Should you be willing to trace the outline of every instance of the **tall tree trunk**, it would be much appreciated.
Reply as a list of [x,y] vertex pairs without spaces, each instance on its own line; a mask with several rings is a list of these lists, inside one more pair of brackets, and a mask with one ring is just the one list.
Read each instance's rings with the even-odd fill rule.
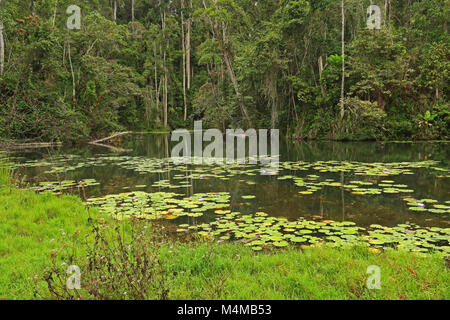
[[[242,96],[241,96],[237,80],[232,67],[230,59],[228,50],[225,45],[225,36],[226,36],[224,28],[222,29],[223,37],[221,34],[221,30],[219,30],[218,22],[209,19],[212,31],[216,38],[219,44],[220,49],[224,58],[227,68],[228,74],[233,85],[234,91],[240,102],[241,111],[243,115],[251,128],[251,120],[249,116],[246,108],[242,100]],[[204,0],[203,3],[205,10],[206,8],[206,4]],[[213,0],[214,5],[216,5],[216,0]]]
[[342,25],[342,31],[341,29],[342,37],[341,41],[342,43],[342,73],[341,88],[340,115],[342,120],[344,116],[344,98],[345,78],[345,13],[344,0],[341,0],[341,5]]
[[56,0],[55,3],[53,15],[53,19],[52,24],[53,28],[55,26],[56,16],[57,12],[58,0]]
[[116,21],[117,19],[117,0],[114,0],[113,15],[113,20]]
[[[3,27],[3,22],[1,14],[0,16],[0,76],[2,76],[4,72],[4,51],[5,53],[4,46]],[[2,7],[2,0],[0,0],[0,11]]]
[[188,120],[187,119],[187,106],[186,85],[186,49],[184,23],[185,25],[183,11],[185,7],[184,6],[184,1],[182,0],[181,3],[181,10],[182,8],[181,17],[182,38],[182,57],[183,61],[182,65],[183,69],[183,89],[184,109],[184,121]]
[[[168,68],[166,62],[167,53],[169,48],[169,42],[167,39],[166,44],[166,45],[164,49],[163,58],[164,79],[163,98],[163,124],[164,128],[167,128],[168,122]],[[166,15],[165,11],[162,14],[162,31],[163,37],[161,38],[166,39],[165,30]]]
[[385,0],[385,4],[386,20],[387,25],[388,29],[390,27],[391,13],[391,5],[390,0]]
[[155,102],[156,110],[159,112],[160,90],[159,91],[158,80],[157,61],[157,52],[156,43],[154,46],[154,56],[155,60],[154,61],[155,65],[154,67],[154,71],[155,79],[154,77],[155,83]]
[[[191,32],[192,16],[192,12],[191,13],[190,11],[189,16],[187,22],[186,43],[186,63],[187,83],[187,89],[190,90],[191,88],[191,36]],[[189,6],[191,10],[191,12],[193,7],[192,3],[192,0],[189,0]]]
[[385,107],[386,103],[384,95],[380,89],[378,92],[377,98],[377,102],[378,106],[381,110],[385,110]]
[[272,104],[271,121],[271,128],[274,129],[275,129],[276,125],[278,121],[278,112],[277,105],[275,97],[273,97],[272,100]]
[[131,11],[132,9],[131,15],[132,13],[132,20],[134,23],[135,17],[135,0],[133,0],[131,1],[132,7]]
[[[242,98],[240,92],[236,78],[236,77],[233,70],[229,56],[229,55],[222,41],[219,40],[219,42],[224,58],[227,67],[228,73],[232,82],[235,92],[239,99],[241,99]],[[251,121],[246,108],[243,102],[241,100],[241,109],[244,116],[245,117],[249,124],[251,124]],[[220,34],[216,27],[217,33],[216,31],[216,36],[220,37]]]
[[71,71],[72,79],[72,83],[73,87],[72,94],[73,101],[77,100],[76,99],[76,89],[75,76],[74,74],[72,61],[71,56],[71,51],[70,42],[68,42],[68,54],[70,67]]
[[[217,24],[214,24],[214,30],[222,52],[230,79],[233,85],[235,92],[239,99],[242,99],[239,89],[235,74],[233,70],[229,56],[228,50],[225,47],[224,41],[222,38],[218,27]],[[251,125],[251,121],[246,108],[242,101],[240,103],[242,113],[248,122]]]
[[319,75],[321,91],[322,97],[325,97],[326,93],[325,88],[322,82],[322,73],[324,69],[323,64],[323,60],[322,55],[321,55],[318,60]]
[[[165,72],[164,77],[164,83],[163,102],[163,122],[164,128],[167,128],[168,122],[168,70],[164,61],[164,65]],[[164,56],[167,54],[165,53],[164,53]],[[165,56],[164,59],[165,62],[165,60]]]

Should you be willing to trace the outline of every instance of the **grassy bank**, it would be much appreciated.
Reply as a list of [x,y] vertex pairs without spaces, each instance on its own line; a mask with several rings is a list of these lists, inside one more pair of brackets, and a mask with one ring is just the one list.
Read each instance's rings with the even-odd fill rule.
[[[450,274],[441,256],[434,255],[424,258],[417,257],[407,252],[394,251],[381,254],[374,254],[361,247],[340,250],[326,247],[311,248],[303,251],[292,249],[279,251],[275,253],[253,254],[251,250],[240,245],[227,244],[215,246],[211,253],[210,245],[205,244],[201,245],[196,244],[191,246],[183,246],[166,258],[171,272],[175,275],[171,289],[171,298],[176,299],[450,299]],[[365,284],[369,276],[366,272],[369,265],[379,266],[381,270],[381,290],[368,290]]]
[[31,191],[20,190],[8,187],[0,188],[0,298],[27,299],[33,298],[33,288],[31,278],[36,275],[40,276],[49,264],[50,253],[56,246],[54,239],[60,236],[63,232],[70,233],[76,230],[85,231],[89,230],[88,219],[88,214],[79,198],[69,196],[57,197],[49,194],[43,195],[38,195]]
[[[303,251],[293,249],[262,253],[255,253],[247,247],[236,244],[219,244],[200,241],[191,244],[166,242],[158,246],[158,258],[160,266],[164,270],[169,299],[450,299],[450,273],[442,256],[430,254],[422,258],[410,253],[394,251],[376,254],[360,247],[342,250],[322,247],[307,249]],[[60,247],[60,242],[54,240],[74,233],[78,230],[80,234],[89,233],[92,228],[89,217],[98,218],[95,210],[88,214],[79,198],[67,196],[37,195],[33,192],[3,186],[0,191],[0,299],[52,298],[45,293],[46,284],[43,280],[37,281],[40,295],[34,297],[33,277],[40,279],[51,264],[51,250]],[[370,290],[366,289],[367,269],[372,264],[381,268],[381,290]],[[78,249],[78,255],[92,247],[90,243],[83,242]],[[111,229],[115,228],[115,222],[110,221]]]

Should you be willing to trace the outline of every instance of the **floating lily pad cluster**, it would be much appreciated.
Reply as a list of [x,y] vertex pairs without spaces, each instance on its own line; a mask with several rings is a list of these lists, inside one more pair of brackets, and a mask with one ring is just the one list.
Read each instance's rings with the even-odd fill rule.
[[37,186],[30,188],[34,190],[39,193],[45,192],[49,192],[53,193],[58,194],[65,190],[69,190],[73,189],[93,186],[100,185],[95,179],[84,179],[77,182],[73,180],[56,181],[46,182],[42,182]]
[[[197,165],[193,166],[188,169],[186,165],[174,163],[172,159],[168,158],[164,159],[140,157],[102,157],[98,159],[101,163],[108,161],[122,168],[135,171],[140,174],[155,173],[165,173],[169,169],[180,173],[174,175],[174,179],[183,179],[187,180],[181,184],[185,185],[189,179],[197,180],[208,179],[218,179],[227,180],[238,175],[248,175],[250,176],[259,174],[259,169],[254,167],[249,169],[249,166],[234,164],[220,164],[212,166],[208,165]],[[159,183],[161,187],[170,187],[167,180],[161,180]]]
[[[188,171],[186,165],[175,163],[172,159],[168,158],[163,159],[134,156],[117,156],[101,155],[89,158],[85,158],[75,155],[65,155],[61,156],[55,156],[48,160],[30,160],[16,166],[31,167],[51,167],[46,173],[62,173],[76,170],[83,167],[102,166],[112,164],[128,170],[132,170],[140,174],[155,173],[164,173],[169,169],[172,171],[179,171],[183,172],[183,177],[179,176],[180,179],[208,179],[212,178],[226,180],[239,175],[255,176],[260,174],[260,169],[258,165],[245,164],[247,165],[235,164],[200,165],[190,166]],[[437,167],[438,161],[427,160],[429,161],[413,162],[375,163],[370,163],[347,161],[319,161],[313,162],[295,161],[297,162],[290,161],[280,162],[279,166],[280,170],[299,171],[316,171],[320,173],[338,173],[342,172],[357,175],[385,177],[399,175],[410,175],[415,173],[411,169],[428,168],[437,171],[440,177],[446,177],[450,176],[450,169]],[[161,182],[162,187],[166,187],[165,183]]]
[[219,239],[219,241],[234,240],[244,242],[254,250],[259,251],[266,247],[286,247],[290,245],[313,245],[319,243],[325,243],[332,246],[339,247],[361,243],[379,249],[390,247],[395,247],[417,252],[426,252],[434,250],[450,253],[450,228],[421,228],[411,225],[401,225],[391,228],[373,225],[369,229],[357,227],[354,222],[339,222],[327,220],[323,221],[312,221],[301,219],[294,221],[289,221],[284,218],[269,217],[266,213],[259,212],[254,215],[242,215],[238,212],[230,212],[217,221],[191,226],[184,225],[179,231],[195,230],[200,236]]
[[433,167],[439,162],[430,160],[429,161],[413,162],[378,163],[368,163],[348,161],[327,161],[305,162],[301,161],[295,162],[289,161],[280,163],[281,167],[288,170],[298,170],[303,171],[314,170],[322,173],[331,172],[339,173],[342,172],[353,173],[356,175],[379,176],[385,176],[405,174],[414,174],[411,169],[424,168],[431,168],[435,169],[437,167]]
[[188,197],[181,198],[183,194],[160,192],[148,193],[139,191],[137,192],[124,193],[95,198],[88,199],[88,204],[98,206],[101,212],[107,214],[114,216],[116,219],[121,220],[133,217],[150,220],[164,218],[170,220],[183,216],[196,217],[201,217],[205,211],[212,210],[220,210],[229,207],[230,196],[227,192],[213,193],[201,193]]
[[[199,193],[189,197],[175,192],[157,192],[149,193],[137,191],[89,199],[88,204],[100,207],[101,212],[112,215],[119,220],[135,217],[143,219],[176,219],[183,216],[199,217],[209,213],[216,219],[212,222],[192,225],[184,224],[178,226],[178,232],[194,231],[202,236],[224,241],[230,240],[242,242],[258,251],[268,247],[306,246],[322,243],[338,247],[360,243],[370,246],[374,250],[382,250],[388,248],[400,248],[417,252],[426,252],[433,250],[449,253],[450,228],[422,228],[412,225],[402,224],[392,228],[375,225],[365,228],[358,227],[352,222],[318,221],[309,221],[302,218],[295,221],[290,221],[284,218],[270,217],[267,213],[259,212],[253,215],[243,214],[230,210],[230,194],[226,192]],[[445,214],[450,212],[450,201],[442,202],[431,199],[419,199],[404,196],[415,191],[404,184],[395,183],[395,177],[401,175],[413,175],[415,169],[424,168],[434,170],[440,178],[449,177],[449,169],[437,167],[438,162],[434,161],[384,163],[370,163],[347,161],[287,161],[280,163],[280,176],[276,179],[292,181],[300,188],[299,193],[303,195],[310,195],[324,188],[339,188],[356,195],[381,195],[400,194],[411,211]],[[190,187],[193,180],[227,180],[239,176],[247,176],[241,181],[251,185],[256,183],[250,180],[252,176],[259,176],[261,168],[257,165],[222,164],[213,166],[176,164],[170,159],[147,158],[143,157],[102,155],[90,158],[83,158],[79,156],[66,155],[54,157],[50,160],[27,161],[21,165],[27,167],[49,167],[48,173],[63,173],[86,167],[113,165],[126,170],[131,170],[141,175],[171,173],[170,181],[166,176],[150,186],[159,189],[174,189]],[[43,182],[34,188],[38,192],[48,192],[60,193],[64,190],[99,184],[93,179],[87,179],[80,182],[70,180],[58,182]],[[324,173],[345,173],[345,180],[326,179],[322,177]],[[242,200],[253,200],[255,195],[242,195]],[[146,188],[144,184],[135,189]]]
[[406,203],[408,206],[409,210],[419,212],[428,212],[437,214],[450,213],[450,201],[446,201],[445,204],[439,204],[437,200],[431,199],[421,199],[409,198],[403,198],[403,200],[407,202]]
[[332,241],[339,236],[346,238],[348,242],[352,242],[357,239],[359,228],[352,222],[344,222],[340,223],[336,222],[330,223],[301,220],[290,222],[286,219],[282,218],[269,217],[266,213],[260,212],[254,216],[232,213],[228,214],[222,219],[213,222],[192,227],[191,229],[196,229],[199,235],[207,237],[214,237],[220,240],[227,240],[231,239],[241,241],[252,247],[252,249],[258,251],[267,246],[281,247],[285,247],[289,245],[309,245],[321,242],[324,238]]
[[409,186],[402,184],[393,184],[396,182],[389,180],[382,180],[377,186],[375,182],[365,181],[351,181],[347,184],[336,181],[332,179],[327,179],[323,181],[319,181],[320,177],[316,175],[309,175],[304,178],[288,176],[280,177],[279,180],[293,179],[295,184],[300,187],[304,187],[307,189],[299,192],[299,194],[308,195],[320,190],[325,186],[342,188],[346,191],[348,191],[355,195],[375,195],[384,194],[412,193],[415,191],[407,188]]
[[[73,171],[79,168],[91,165],[92,163],[81,161],[81,157],[76,155],[60,155],[58,156],[54,156],[50,159],[30,160],[24,161],[26,162],[20,163],[16,162],[15,165],[16,168],[21,167],[30,167],[28,168],[37,167],[48,167],[52,168],[45,173],[60,173],[64,172]],[[78,163],[74,165],[68,165],[72,162]]]
[[[105,212],[116,215],[120,220],[132,216],[148,219],[162,218],[175,219],[181,216],[198,217],[209,211],[222,221],[231,222],[243,217],[229,211],[229,193],[223,193],[195,195],[189,198],[170,192],[191,186],[194,180],[228,180],[234,177],[245,176],[240,181],[249,185],[254,185],[253,176],[259,176],[261,168],[257,165],[224,164],[211,166],[207,165],[191,165],[177,164],[168,158],[164,159],[130,156],[119,156],[103,155],[87,158],[76,155],[53,156],[50,160],[26,161],[21,165],[27,167],[49,167],[48,173],[64,173],[87,167],[113,165],[125,170],[131,170],[140,175],[161,175],[170,172],[170,181],[167,176],[149,186],[163,192],[148,193],[142,192],[125,193],[91,200],[90,203],[97,205]],[[439,162],[435,161],[379,163],[370,163],[350,161],[311,161],[290,161],[280,162],[278,180],[292,181],[299,189],[300,194],[306,196],[311,195],[325,188],[338,188],[355,195],[401,195],[409,210],[416,212],[423,212],[435,214],[446,214],[450,212],[450,203],[429,199],[417,199],[409,196],[414,191],[405,184],[395,183],[395,176],[406,175],[413,175],[415,170],[422,168],[433,170],[442,178],[448,177],[450,170],[438,167]],[[69,180],[60,182],[44,182],[34,188],[39,192],[49,191],[56,193],[80,187],[78,182]],[[343,237],[338,234],[323,234],[318,231],[307,236],[317,238],[307,238],[306,244],[312,244],[316,241],[326,241],[331,244],[339,245],[350,242],[351,237]],[[291,241],[290,233],[286,232],[287,237],[278,241],[265,241],[269,245],[273,242],[273,246],[283,246],[287,243],[301,243],[303,236],[294,233],[295,240]],[[344,173],[345,180],[327,179],[323,178],[324,173]],[[87,187],[97,184],[96,180],[88,179],[82,184]],[[147,187],[141,185],[125,189],[130,191]],[[234,233],[224,233],[221,237],[235,238]],[[241,199],[251,201],[255,196],[245,195]],[[213,225],[205,227],[215,231],[217,226]],[[236,223],[240,228],[244,222],[240,221]],[[251,219],[260,219],[265,217],[258,216]],[[209,230],[198,230],[209,234]],[[181,227],[181,231],[190,229]],[[194,230],[197,226],[189,226]]]
[[364,236],[370,245],[381,248],[386,247],[395,247],[399,249],[404,249],[415,252],[427,252],[431,250],[435,250],[444,252],[450,255],[450,248],[449,244],[450,238],[450,228],[439,228],[435,227],[429,228],[423,228],[410,224],[400,224],[395,227],[390,228],[377,225],[371,225],[371,230],[368,231],[368,235]]
[[174,184],[170,183],[170,180],[160,180],[156,182],[151,186],[154,187],[163,189],[167,188],[172,189],[183,188],[187,188],[192,186],[192,184],[188,181],[183,182],[179,184]]
[[[326,187],[333,187],[340,188],[354,195],[373,195],[410,194],[415,192],[406,185],[395,183],[391,178],[400,175],[409,175],[414,174],[413,169],[428,168],[444,174],[448,173],[449,169],[437,167],[438,161],[379,163],[369,163],[349,161],[333,161],[312,162],[298,161],[290,161],[280,162],[280,172],[289,171],[290,175],[279,175],[278,180],[292,180],[297,186],[301,187],[299,194],[308,196]],[[173,172],[172,179],[165,178],[154,183],[150,186],[159,190],[170,189],[178,189],[191,187],[194,180],[207,180],[211,179],[228,180],[232,177],[246,175],[246,179],[241,181],[249,185],[255,185],[247,178],[260,174],[260,168],[255,165],[224,164],[211,166],[205,165],[197,165],[189,166],[174,163],[170,158],[163,159],[131,156],[118,156],[102,155],[95,157],[85,158],[75,155],[53,156],[51,160],[35,160],[27,161],[22,165],[29,167],[46,166],[51,168],[45,173],[61,173],[75,170],[84,167],[114,165],[127,170],[132,170],[140,174],[157,174]],[[418,200],[412,200],[407,203],[410,210],[418,212],[447,213],[449,209],[446,204],[438,203],[433,204]],[[348,176],[362,176],[360,181],[356,179],[349,181],[337,181],[333,179],[324,179],[319,175],[325,173],[344,173]],[[58,192],[73,187],[73,181],[54,188]],[[39,186],[39,190],[44,191],[48,189],[53,190],[52,186],[47,187],[48,183],[44,182]],[[298,171],[305,172],[304,176],[299,176]],[[143,188],[140,186],[135,189]]]
[[433,170],[437,171],[436,173],[436,177],[439,178],[450,178],[450,169],[446,168],[434,167],[435,166],[431,167]]

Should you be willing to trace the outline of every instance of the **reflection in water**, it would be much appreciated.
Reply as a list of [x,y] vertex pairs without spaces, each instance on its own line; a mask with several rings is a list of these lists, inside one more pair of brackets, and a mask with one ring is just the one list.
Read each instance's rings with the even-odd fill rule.
[[[300,217],[342,221],[353,221],[362,226],[377,224],[391,226],[408,222],[424,226],[434,226],[449,227],[449,213],[435,214],[409,211],[400,194],[354,195],[343,188],[325,187],[312,195],[299,195],[300,188],[294,184],[292,180],[279,180],[277,176],[259,176],[238,175],[222,180],[209,177],[201,180],[188,178],[191,186],[175,191],[189,196],[202,192],[230,192],[232,210],[247,213],[263,211],[270,215],[294,219]],[[334,160],[379,163],[433,160],[440,161],[439,167],[450,167],[450,152],[449,143],[442,142],[394,143],[362,142],[313,142],[291,143],[281,140],[280,149],[280,161],[302,161],[309,162]],[[175,190],[151,187],[156,181],[165,180],[175,184],[174,175],[179,174],[170,163],[165,163],[163,172],[143,174],[110,164],[84,167],[71,172],[61,174],[59,179],[64,180],[68,179],[79,180],[86,178],[94,178],[101,184],[88,190],[88,197],[136,190],[134,186],[143,185],[148,187],[139,190],[150,192]],[[50,159],[55,156],[68,154],[80,156],[84,158],[103,156],[119,156],[157,158],[168,158],[174,145],[168,134],[149,134],[124,137],[119,147],[130,151],[116,150],[93,146],[64,147],[57,149],[22,152],[14,155],[22,157],[22,161],[33,159]],[[441,202],[450,200],[450,178],[437,178],[432,169],[420,168],[414,170],[415,175],[401,175],[390,177],[397,184],[404,184],[415,191],[410,196],[420,199],[435,199]],[[54,174],[45,174],[46,168],[27,168],[22,171],[30,182],[47,181],[54,181],[58,179]],[[332,179],[342,185],[361,178],[351,173],[341,173],[326,172],[320,174],[321,179]],[[304,176],[318,173],[314,171],[292,171],[284,170],[282,175]],[[194,167],[188,165],[183,173],[187,178],[193,173]],[[255,199],[249,201],[241,199],[243,195],[256,195]]]

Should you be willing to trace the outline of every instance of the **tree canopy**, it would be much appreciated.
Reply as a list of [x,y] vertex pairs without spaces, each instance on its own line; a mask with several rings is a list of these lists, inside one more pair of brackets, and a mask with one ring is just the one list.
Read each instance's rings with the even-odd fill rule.
[[[0,138],[72,141],[126,129],[150,130],[164,128],[192,127],[194,120],[203,119],[206,126],[224,129],[232,127],[278,128],[294,139],[444,139],[449,137],[450,109],[448,101],[450,40],[447,29],[450,13],[450,0],[405,1],[369,0],[173,0],[2,0],[0,7]],[[81,30],[68,30],[66,23],[69,15],[65,12],[71,4],[81,7]],[[381,29],[369,30],[367,26],[367,9],[372,3],[381,7]],[[345,20],[342,27],[342,3]]]

